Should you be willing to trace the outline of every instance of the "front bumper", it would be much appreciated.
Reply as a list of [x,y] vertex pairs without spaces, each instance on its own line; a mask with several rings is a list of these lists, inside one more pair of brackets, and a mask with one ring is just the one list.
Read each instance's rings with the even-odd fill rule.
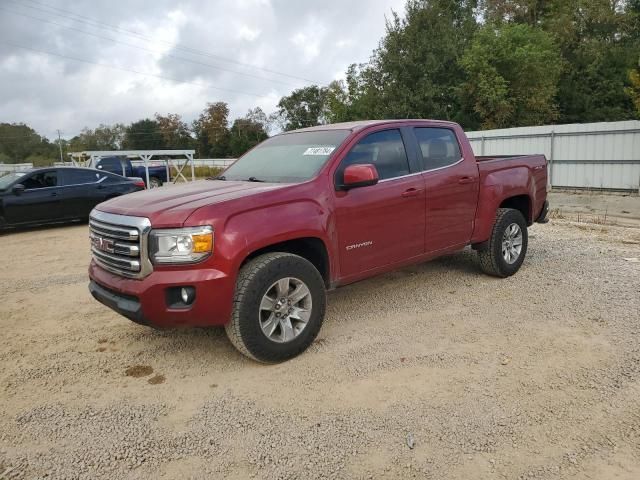
[[[127,318],[137,323],[158,328],[177,327],[181,326],[202,327],[226,324],[230,320],[235,281],[223,272],[202,266],[188,270],[169,269],[155,272],[140,280],[124,278],[106,271],[92,261],[89,268],[90,283],[89,290],[95,299]],[[168,294],[170,288],[192,286],[195,290],[195,299],[189,307],[176,308],[172,306]]]

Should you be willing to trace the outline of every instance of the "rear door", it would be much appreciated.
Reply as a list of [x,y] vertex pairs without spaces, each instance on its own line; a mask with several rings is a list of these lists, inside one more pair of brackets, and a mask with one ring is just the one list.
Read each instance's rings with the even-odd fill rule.
[[340,274],[344,281],[376,268],[395,263],[422,254],[424,247],[425,213],[425,192],[423,179],[416,166],[410,166],[403,137],[400,129],[389,129],[368,134],[359,141],[342,160],[335,174],[335,183],[340,185],[345,167],[354,164],[373,164],[378,171],[380,180],[377,185],[336,192],[335,207],[339,246]]
[[465,159],[455,133],[452,129],[444,127],[415,127],[413,131],[418,144],[418,152],[422,159],[423,176],[426,189],[426,216],[425,251],[429,253],[461,246],[468,244],[472,235],[477,204],[479,184],[479,174],[474,158]]
[[58,180],[58,170],[44,170],[25,175],[20,183],[25,186],[25,190],[19,195],[7,195],[4,200],[6,217],[9,223],[15,224],[54,221],[65,217],[65,213],[61,206],[61,195]]
[[92,169],[82,169],[70,168],[61,170],[61,180],[64,187],[64,194],[61,199],[62,207],[68,216],[74,218],[86,218],[93,207],[104,199],[105,191],[101,179],[104,180],[108,174]]

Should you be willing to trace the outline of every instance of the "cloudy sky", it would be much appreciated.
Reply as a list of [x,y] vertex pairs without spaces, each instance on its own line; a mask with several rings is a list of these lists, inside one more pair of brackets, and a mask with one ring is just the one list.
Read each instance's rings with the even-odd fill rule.
[[188,122],[195,118],[207,102],[224,101],[230,104],[232,117],[244,115],[249,108],[260,106],[268,113],[273,111],[279,99],[293,89],[313,83],[324,84],[343,76],[348,64],[366,61],[384,33],[385,18],[393,11],[402,12],[405,0],[192,0],[102,0],[96,1],[64,0],[0,0],[0,122],[24,122],[51,139],[59,128],[67,138],[74,136],[85,126],[94,127],[101,123],[129,122],[158,113],[180,113]]

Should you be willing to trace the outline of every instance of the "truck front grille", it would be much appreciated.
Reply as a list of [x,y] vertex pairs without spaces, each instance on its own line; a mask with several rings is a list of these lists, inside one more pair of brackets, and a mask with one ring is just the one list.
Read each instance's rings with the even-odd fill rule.
[[89,224],[92,257],[95,262],[104,269],[122,276],[132,278],[143,278],[151,272],[152,268],[148,258],[147,249],[148,234],[151,228],[149,220],[145,218],[111,214],[95,210],[91,212]]

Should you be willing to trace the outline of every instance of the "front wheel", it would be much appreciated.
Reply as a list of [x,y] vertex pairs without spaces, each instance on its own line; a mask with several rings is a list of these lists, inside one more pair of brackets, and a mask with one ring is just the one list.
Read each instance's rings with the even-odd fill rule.
[[272,363],[284,361],[294,357],[306,350],[316,337],[321,327],[324,318],[326,305],[326,293],[323,279],[314,265],[302,257],[287,253],[274,252],[262,255],[251,260],[241,268],[237,282],[231,321],[226,326],[226,332],[233,345],[243,354],[259,362]]
[[520,268],[526,255],[528,243],[528,236],[527,225],[524,217],[520,211],[514,209],[502,208],[497,211],[496,219],[491,236],[485,247],[478,252],[479,256],[481,269],[486,273],[490,275],[504,278],[515,274]]

